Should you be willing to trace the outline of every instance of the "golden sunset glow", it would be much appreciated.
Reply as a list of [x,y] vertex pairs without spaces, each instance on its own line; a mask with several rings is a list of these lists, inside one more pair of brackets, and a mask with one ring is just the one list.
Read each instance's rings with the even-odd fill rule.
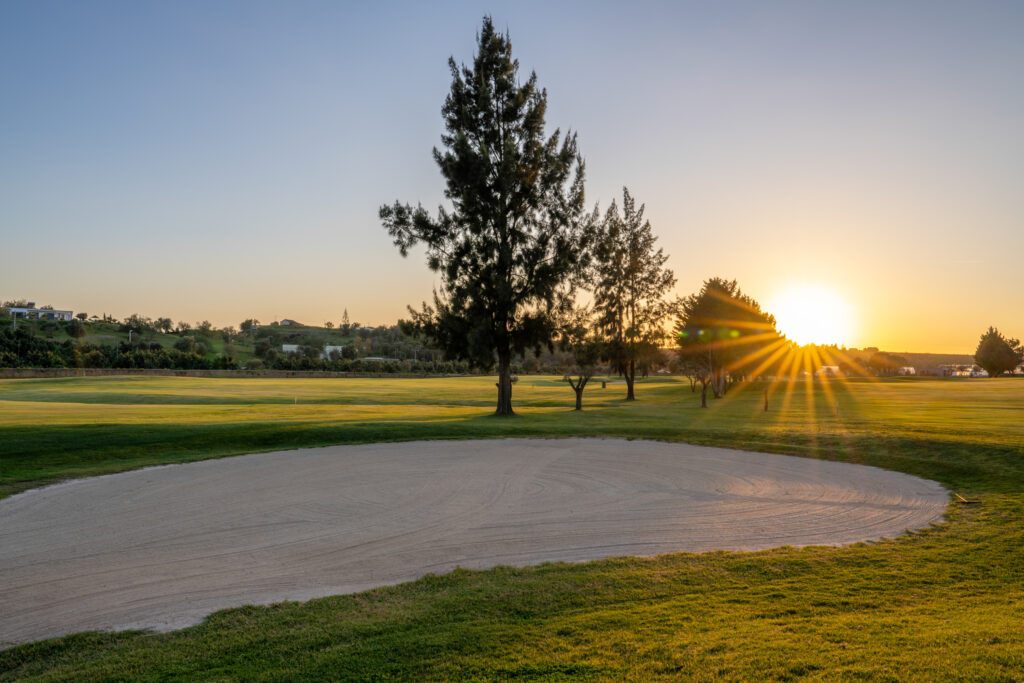
[[808,284],[790,285],[781,291],[769,303],[768,310],[775,315],[779,331],[789,339],[799,344],[846,344],[853,331],[853,322],[854,314],[851,306],[835,292],[822,286]]

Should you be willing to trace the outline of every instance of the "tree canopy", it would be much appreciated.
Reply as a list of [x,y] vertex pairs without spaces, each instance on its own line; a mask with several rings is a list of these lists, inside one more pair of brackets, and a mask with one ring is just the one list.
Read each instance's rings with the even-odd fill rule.
[[674,333],[680,351],[702,383],[702,405],[709,384],[716,398],[725,394],[728,378],[764,372],[771,367],[786,348],[785,340],[777,333],[775,317],[763,311],[757,301],[742,292],[736,280],[731,281],[715,277],[704,282],[701,291],[677,301],[677,315]]
[[628,189],[624,187],[622,213],[613,200],[602,221],[596,222],[593,251],[593,296],[597,323],[604,332],[608,356],[617,370],[623,374],[627,385],[627,400],[634,400],[634,384],[638,357],[655,349],[664,337],[663,321],[667,310],[664,297],[676,281],[672,271],[664,267],[669,255],[655,245],[656,239],[649,221],[644,218],[644,205],[637,206]]
[[1012,372],[1022,361],[1024,350],[1017,339],[1009,339],[1005,337],[994,327],[989,327],[988,331],[981,335],[974,357],[976,363],[992,377],[998,376],[1006,372]]
[[445,132],[433,155],[445,181],[445,196],[452,206],[439,208],[434,218],[422,207],[397,202],[381,207],[379,217],[404,257],[417,242],[425,245],[428,266],[441,274],[440,291],[435,291],[433,304],[412,312],[414,327],[434,341],[450,357],[464,359],[479,368],[499,367],[497,414],[512,415],[510,360],[527,349],[551,344],[555,333],[554,316],[571,304],[573,284],[571,276],[580,269],[583,245],[584,166],[573,134],[545,134],[546,91],[538,88],[535,72],[521,84],[509,37],[495,32],[491,19],[485,16],[472,66],[459,66],[450,58],[451,88],[442,110]]

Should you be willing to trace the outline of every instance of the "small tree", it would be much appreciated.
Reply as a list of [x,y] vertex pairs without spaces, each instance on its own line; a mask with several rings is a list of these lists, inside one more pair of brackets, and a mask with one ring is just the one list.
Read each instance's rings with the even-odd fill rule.
[[604,351],[604,345],[598,334],[590,311],[582,309],[573,312],[562,328],[560,344],[561,348],[571,354],[572,363],[567,370],[567,380],[575,394],[575,410],[582,410],[582,398],[585,387],[597,371]]
[[73,319],[67,323],[66,328],[69,335],[76,339],[85,336],[86,332],[85,324],[83,323],[81,319]]
[[306,345],[300,345],[298,351],[301,356],[311,359],[318,359],[323,349],[314,343]]
[[637,368],[642,378],[647,378],[652,371],[665,364],[667,359],[659,344],[652,342],[647,342],[638,348],[637,361]]
[[254,328],[259,326],[259,320],[252,318],[250,318],[245,320],[240,323],[240,329],[242,333],[248,332]]
[[691,354],[679,353],[677,358],[673,364],[674,371],[688,379],[690,387],[691,393],[695,393],[700,373],[700,364]]
[[80,312],[75,315],[77,319],[84,322],[88,318],[88,314],[85,312]]
[[1022,361],[1024,350],[1017,339],[1009,339],[1005,337],[994,327],[990,327],[981,337],[974,356],[975,362],[992,377],[996,377],[1006,372],[1012,372]]
[[593,275],[594,310],[607,342],[606,351],[610,360],[625,379],[627,386],[627,400],[635,400],[634,385],[638,358],[652,346],[656,347],[664,336],[663,321],[667,311],[663,298],[676,281],[672,271],[663,266],[668,258],[661,248],[655,248],[656,240],[649,221],[644,219],[644,206],[637,207],[628,189],[623,188],[623,210],[621,215],[614,201],[595,229]]
[[334,323],[330,321],[326,321],[324,324],[324,327],[329,330],[333,329],[334,327]]
[[138,335],[149,330],[153,329],[153,323],[149,318],[142,316],[136,313],[129,316],[121,323],[120,328],[121,332],[131,332],[136,335]]
[[714,353],[710,347],[702,347],[698,345],[691,345],[681,347],[680,352],[687,360],[697,381],[701,387],[700,397],[701,401],[700,408],[707,408],[707,396],[708,388],[713,386],[717,374],[716,371]]
[[197,346],[197,341],[195,336],[185,336],[178,340],[174,344],[174,348],[185,353],[192,353],[196,352]]

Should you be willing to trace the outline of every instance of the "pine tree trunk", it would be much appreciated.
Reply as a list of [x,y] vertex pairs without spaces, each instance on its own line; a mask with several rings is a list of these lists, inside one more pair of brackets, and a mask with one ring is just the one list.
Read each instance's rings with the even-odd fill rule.
[[707,390],[709,382],[702,381],[701,398],[701,408],[707,408]]
[[635,400],[634,389],[635,374],[636,370],[635,365],[635,360],[630,359],[627,364],[624,373],[625,380],[627,385],[627,393],[626,400]]
[[511,355],[507,356],[499,356],[498,371],[498,399],[495,415],[502,416],[513,416],[514,412],[512,408],[511,397],[512,392],[511,371]]

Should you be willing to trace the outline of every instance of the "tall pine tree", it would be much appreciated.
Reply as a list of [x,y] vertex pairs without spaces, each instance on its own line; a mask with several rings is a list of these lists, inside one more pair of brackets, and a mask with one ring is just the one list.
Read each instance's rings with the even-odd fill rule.
[[593,285],[594,307],[599,325],[604,333],[610,360],[623,375],[627,385],[627,400],[635,400],[634,383],[638,358],[644,353],[656,349],[665,335],[663,324],[668,309],[663,299],[676,281],[672,271],[663,266],[668,258],[661,248],[655,248],[656,239],[649,221],[644,219],[644,206],[637,207],[628,189],[624,188],[622,214],[614,201],[596,228],[593,261]]
[[424,209],[397,202],[379,209],[380,218],[404,257],[417,242],[425,244],[429,268],[442,274],[440,291],[434,293],[434,305],[412,312],[414,326],[445,350],[447,357],[467,360],[475,367],[498,370],[497,415],[512,415],[511,361],[525,350],[551,344],[555,330],[554,317],[572,303],[573,276],[580,271],[587,253],[583,228],[584,170],[574,134],[544,133],[547,92],[538,88],[535,72],[522,84],[518,78],[518,61],[512,58],[509,37],[495,32],[491,19],[485,16],[472,66],[459,66],[451,58],[452,87],[442,110],[446,132],[432,154],[446,182],[445,194],[452,208],[440,207],[435,218]]

